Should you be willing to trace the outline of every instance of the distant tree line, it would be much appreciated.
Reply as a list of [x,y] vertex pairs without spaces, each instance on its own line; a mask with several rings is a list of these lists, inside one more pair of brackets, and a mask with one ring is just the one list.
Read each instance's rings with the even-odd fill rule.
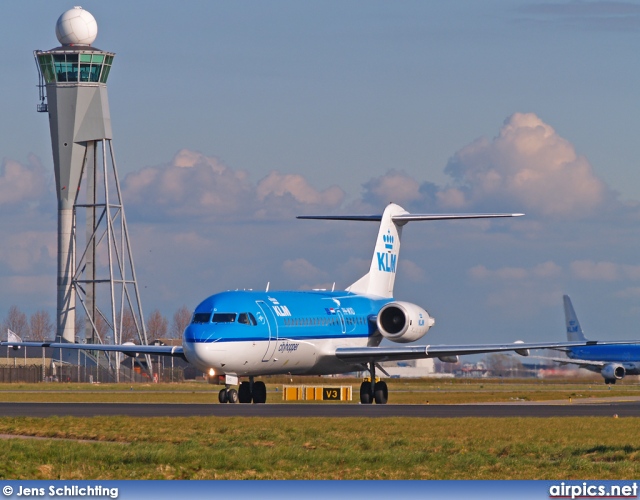
[[[26,341],[43,341],[54,340],[56,332],[56,326],[49,312],[43,309],[35,312],[29,317],[16,306],[12,305],[9,309],[1,324],[2,330],[0,337],[5,340],[9,329]],[[190,322],[192,313],[184,304],[174,312],[171,323],[158,309],[153,310],[147,317],[146,322],[147,336],[149,341],[160,339],[179,339]],[[121,327],[122,342],[139,342],[136,332],[135,318],[131,312],[127,311],[122,318],[116,318]],[[96,328],[103,341],[109,330],[107,323],[99,314],[95,320]],[[83,315],[77,315],[75,327],[76,338],[84,336],[85,321]]]

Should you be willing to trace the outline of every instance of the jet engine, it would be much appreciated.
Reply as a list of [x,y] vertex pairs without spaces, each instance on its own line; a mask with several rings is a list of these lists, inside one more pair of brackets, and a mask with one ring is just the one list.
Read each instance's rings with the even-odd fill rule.
[[616,380],[620,380],[625,377],[626,371],[623,365],[612,363],[604,366],[601,371],[601,374],[605,380],[605,383],[611,383],[615,384]]
[[406,343],[415,341],[423,337],[435,322],[424,309],[414,304],[406,302],[391,302],[382,307],[377,316],[377,327],[382,336],[394,342],[401,343]]

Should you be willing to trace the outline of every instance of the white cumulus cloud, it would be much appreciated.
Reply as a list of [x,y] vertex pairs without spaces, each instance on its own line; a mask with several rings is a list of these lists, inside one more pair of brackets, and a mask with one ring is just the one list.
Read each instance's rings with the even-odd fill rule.
[[47,176],[44,168],[36,157],[31,154],[27,165],[11,159],[4,159],[0,167],[0,207],[7,207],[24,203],[36,203],[40,201],[48,191],[48,187]]
[[445,170],[454,180],[453,185],[439,191],[436,196],[439,205],[445,209],[459,209],[490,205],[509,206],[545,216],[570,216],[586,214],[603,205],[611,193],[605,183],[594,174],[592,167],[586,158],[578,154],[573,145],[533,113],[515,113],[506,120],[497,137],[492,140],[482,138],[461,149],[451,158]]
[[312,187],[301,174],[282,174],[274,170],[256,184],[250,181],[245,171],[232,169],[216,159],[197,152],[184,149],[178,152],[170,164],[145,168],[127,176],[124,183],[123,196],[128,210],[145,218],[158,219],[181,219],[186,216],[201,218],[215,218],[222,215],[243,218],[267,218],[284,215],[288,217],[310,206],[327,209],[339,206],[344,198],[344,191],[335,185],[321,191]]

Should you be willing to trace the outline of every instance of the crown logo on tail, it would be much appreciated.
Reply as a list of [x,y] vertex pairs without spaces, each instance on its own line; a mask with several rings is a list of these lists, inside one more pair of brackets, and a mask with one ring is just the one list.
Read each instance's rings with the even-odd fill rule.
[[383,235],[383,240],[385,244],[385,248],[388,250],[393,250],[393,249],[395,238],[394,236],[390,234],[389,230],[387,235]]

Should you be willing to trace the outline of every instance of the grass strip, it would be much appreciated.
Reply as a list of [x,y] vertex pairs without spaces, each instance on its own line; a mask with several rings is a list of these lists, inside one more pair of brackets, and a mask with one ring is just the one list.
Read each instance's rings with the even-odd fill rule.
[[0,478],[5,479],[554,479],[626,479],[637,477],[640,469],[640,418],[555,418],[539,419],[505,418],[462,419],[366,418],[234,418],[211,417],[173,418],[96,417],[92,418],[57,417],[45,418],[0,418],[0,433],[66,439],[70,441],[9,439],[2,443],[4,460],[0,464]]

